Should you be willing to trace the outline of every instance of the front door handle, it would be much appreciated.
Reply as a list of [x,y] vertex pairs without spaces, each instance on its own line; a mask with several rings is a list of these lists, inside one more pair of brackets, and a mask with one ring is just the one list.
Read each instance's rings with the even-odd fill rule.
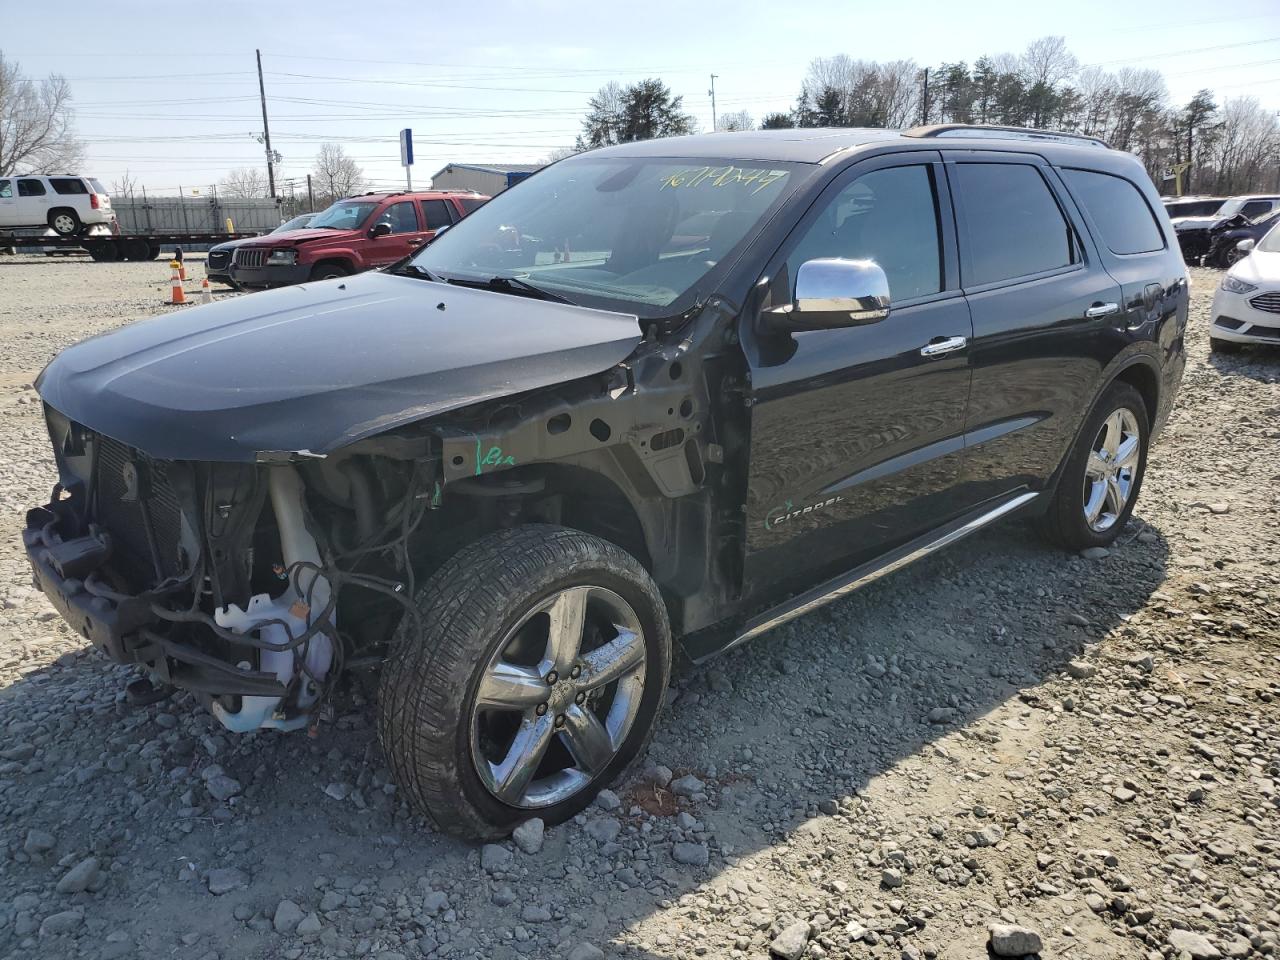
[[1094,319],[1104,317],[1118,312],[1119,308],[1118,304],[1114,302],[1108,302],[1104,303],[1098,302],[1086,309],[1085,313],[1085,317],[1089,319]]
[[943,338],[936,338],[921,348],[920,355],[929,358],[943,355],[964,349],[967,345],[967,338],[962,336],[954,336]]

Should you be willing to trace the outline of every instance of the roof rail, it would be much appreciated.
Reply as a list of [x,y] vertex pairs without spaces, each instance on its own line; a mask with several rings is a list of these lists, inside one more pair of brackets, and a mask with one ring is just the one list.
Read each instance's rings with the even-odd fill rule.
[[1097,137],[1069,132],[1012,126],[950,123],[918,126],[903,131],[901,135],[919,138],[942,138],[953,136],[999,139],[1024,139],[1061,142],[1082,142],[1109,149],[1109,144]]

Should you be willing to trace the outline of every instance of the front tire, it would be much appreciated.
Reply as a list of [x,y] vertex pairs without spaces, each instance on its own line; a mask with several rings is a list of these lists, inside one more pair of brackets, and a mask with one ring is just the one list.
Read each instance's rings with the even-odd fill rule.
[[348,276],[350,272],[347,268],[340,264],[332,263],[319,263],[312,270],[310,276],[310,281],[321,281],[340,278]]
[[1141,394],[1130,384],[1116,381],[1105,390],[1086,421],[1066,461],[1049,509],[1040,520],[1041,532],[1052,542],[1072,550],[1111,545],[1133,512],[1145,471],[1149,438],[1149,415]]
[[637,560],[618,546],[579,531],[546,525],[526,525],[491,534],[463,548],[432,575],[416,596],[419,621],[406,616],[396,633],[393,651],[382,677],[379,701],[379,738],[393,774],[414,808],[445,831],[473,839],[505,836],[524,819],[537,816],[551,825],[576,815],[642,752],[653,732],[670,672],[671,638],[665,606],[653,580]]

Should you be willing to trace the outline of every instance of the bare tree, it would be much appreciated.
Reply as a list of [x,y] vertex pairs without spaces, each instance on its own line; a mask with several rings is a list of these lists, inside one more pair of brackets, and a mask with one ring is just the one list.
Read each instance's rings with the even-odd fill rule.
[[1039,83],[1052,88],[1075,75],[1079,68],[1079,61],[1067,48],[1064,36],[1045,36],[1029,44],[1019,60],[1020,71],[1027,86],[1032,87]]
[[256,167],[241,167],[233,170],[219,181],[218,189],[224,196],[234,199],[245,199],[266,197],[268,190],[267,179],[263,171]]
[[111,195],[119,197],[127,197],[132,198],[136,192],[138,185],[137,178],[127,169],[122,175],[113,180],[111,190]]
[[581,151],[572,146],[563,146],[553,149],[543,160],[543,164],[549,164],[575,155]]
[[348,157],[340,145],[333,143],[324,143],[316,157],[313,173],[315,194],[328,203],[359,192],[367,183],[362,169],[352,158]]
[[1215,168],[1214,185],[1216,190],[1227,194],[1247,192],[1266,182],[1269,175],[1273,174],[1280,159],[1280,126],[1274,113],[1262,108],[1257,99],[1249,96],[1224,101],[1219,112],[1219,128],[1211,149],[1210,164]]
[[720,132],[728,132],[749,131],[755,129],[755,123],[750,113],[744,110],[721,114],[717,119],[716,130]]
[[23,172],[68,172],[83,163],[83,143],[75,137],[70,87],[62,76],[52,75],[40,82],[24,77],[18,63],[6,60],[0,51],[0,176]]

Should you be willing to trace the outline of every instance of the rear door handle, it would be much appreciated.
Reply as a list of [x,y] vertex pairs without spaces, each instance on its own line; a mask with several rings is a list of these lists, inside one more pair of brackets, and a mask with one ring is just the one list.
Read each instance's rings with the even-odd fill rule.
[[1092,305],[1085,310],[1085,318],[1093,319],[1108,316],[1118,312],[1119,308],[1118,304],[1114,302],[1109,302],[1103,303],[1099,302]]
[[964,349],[967,345],[967,338],[963,336],[954,336],[943,338],[936,338],[921,348],[920,355],[929,358],[943,355]]

